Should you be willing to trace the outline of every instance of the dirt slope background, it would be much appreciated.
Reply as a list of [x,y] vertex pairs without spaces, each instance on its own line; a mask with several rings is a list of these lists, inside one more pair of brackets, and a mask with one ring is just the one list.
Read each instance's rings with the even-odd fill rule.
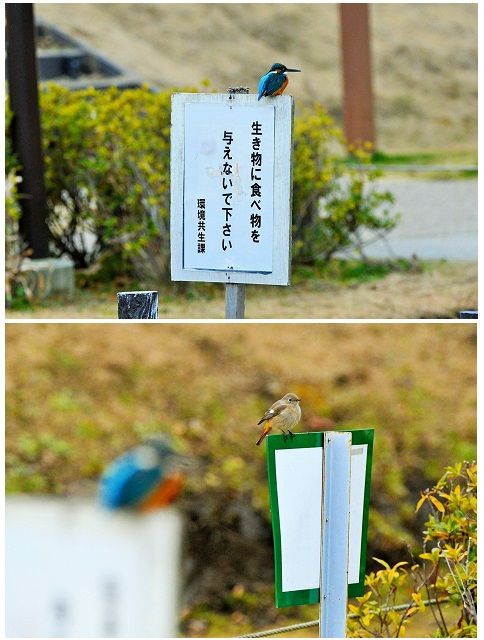
[[[320,101],[341,122],[341,93],[338,4],[313,4],[132,4],[35,4],[36,14],[97,49],[116,63],[135,72],[149,82],[160,87],[181,86],[200,86],[203,81],[210,80],[210,89],[226,91],[229,86],[247,85],[255,92],[258,79],[273,61],[279,61],[304,71],[291,78],[290,90],[299,104]],[[396,4],[371,4],[378,142],[379,148],[387,152],[414,151],[474,151],[476,147],[477,121],[477,4]]]

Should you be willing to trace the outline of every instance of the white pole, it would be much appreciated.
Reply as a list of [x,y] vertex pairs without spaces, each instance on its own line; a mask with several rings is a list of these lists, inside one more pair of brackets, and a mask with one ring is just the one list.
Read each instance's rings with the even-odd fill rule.
[[347,597],[348,583],[349,529],[351,448],[352,437],[350,432],[325,432],[323,436],[323,474],[321,566],[320,581],[320,638],[342,638],[346,636]]

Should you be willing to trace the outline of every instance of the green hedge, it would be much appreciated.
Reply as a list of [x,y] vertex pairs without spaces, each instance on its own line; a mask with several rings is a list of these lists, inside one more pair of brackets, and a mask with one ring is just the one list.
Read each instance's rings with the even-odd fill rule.
[[[169,274],[169,159],[170,137],[170,92],[155,94],[147,88],[123,91],[115,88],[99,91],[92,89],[72,92],[59,86],[51,85],[41,92],[41,110],[45,154],[47,198],[50,216],[49,223],[58,251],[70,254],[78,267],[89,267],[105,254],[121,256],[125,268],[166,280]],[[90,242],[88,247],[80,241],[80,231],[89,231]]]
[[[50,83],[42,89],[40,97],[46,172],[46,186],[50,228],[57,252],[70,254],[79,269],[98,265],[103,258],[116,256],[116,270],[163,281],[169,281],[169,204],[170,170],[169,164],[171,96],[175,89],[154,93],[147,87],[129,90],[109,89],[101,91],[90,89],[74,92]],[[377,190],[373,185],[375,173],[359,171],[360,163],[368,161],[368,154],[356,150],[352,155],[358,162],[350,166],[341,162],[347,153],[342,134],[321,106],[296,116],[294,129],[293,254],[295,262],[309,263],[330,258],[337,250],[349,247],[361,248],[360,234],[363,227],[381,233],[392,229],[396,223],[387,206],[392,200],[391,195]]]

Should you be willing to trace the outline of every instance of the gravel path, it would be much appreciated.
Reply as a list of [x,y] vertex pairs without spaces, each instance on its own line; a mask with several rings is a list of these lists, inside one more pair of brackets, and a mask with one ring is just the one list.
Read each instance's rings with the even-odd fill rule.
[[380,180],[380,186],[392,192],[396,198],[395,210],[402,215],[395,230],[389,234],[385,240],[376,242],[366,248],[367,255],[374,258],[399,257],[410,258],[413,254],[422,259],[445,259],[457,261],[467,261],[478,260],[478,236],[477,179],[470,179],[439,181],[414,179],[410,180]]

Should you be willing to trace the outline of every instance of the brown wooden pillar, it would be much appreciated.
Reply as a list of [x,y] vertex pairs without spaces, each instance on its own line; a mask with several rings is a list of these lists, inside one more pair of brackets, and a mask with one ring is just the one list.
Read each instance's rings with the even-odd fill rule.
[[346,137],[349,143],[357,144],[367,140],[376,145],[376,138],[374,124],[373,101],[369,23],[369,11],[367,3],[340,3],[341,41],[344,95],[343,99],[344,127]]
[[25,196],[20,199],[22,214],[19,223],[20,232],[31,249],[33,258],[44,258],[49,256],[48,240],[49,235],[46,219],[46,210],[39,105],[33,12],[33,5],[29,3],[6,3],[7,72],[10,103],[13,114],[12,129],[13,147],[21,167],[22,181],[19,186],[19,191]]

